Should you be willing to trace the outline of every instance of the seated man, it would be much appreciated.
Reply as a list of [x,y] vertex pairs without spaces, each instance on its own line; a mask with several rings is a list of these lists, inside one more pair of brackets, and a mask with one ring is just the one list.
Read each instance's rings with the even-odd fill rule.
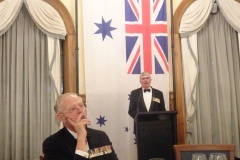
[[108,137],[106,133],[102,131],[93,129],[86,127],[90,124],[90,120],[87,120],[86,107],[82,101],[81,97],[74,93],[67,93],[62,95],[57,99],[55,107],[56,117],[64,124],[64,128],[60,129],[59,131],[45,139],[43,143],[43,148],[44,158],[47,160],[84,160],[88,159],[99,160],[118,160],[117,156],[112,146],[112,144]]

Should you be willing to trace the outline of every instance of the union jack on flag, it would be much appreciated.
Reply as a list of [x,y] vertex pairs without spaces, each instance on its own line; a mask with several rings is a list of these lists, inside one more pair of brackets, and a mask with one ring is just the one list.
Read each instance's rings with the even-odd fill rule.
[[125,0],[125,21],[126,43],[126,58],[128,69],[127,74],[139,74],[143,71],[147,71],[151,74],[164,74],[169,72],[168,59],[168,50],[167,27],[167,19],[166,0]]

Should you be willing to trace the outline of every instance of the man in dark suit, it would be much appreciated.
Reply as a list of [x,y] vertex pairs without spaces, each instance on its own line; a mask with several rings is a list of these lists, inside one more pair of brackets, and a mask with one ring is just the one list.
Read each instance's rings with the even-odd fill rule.
[[[147,72],[142,72],[140,75],[140,80],[141,88],[136,89],[131,92],[130,99],[128,114],[134,119],[138,112],[145,112],[162,111],[166,111],[165,106],[165,104],[163,94],[162,92],[158,90],[151,87],[151,75]],[[136,132],[136,125],[134,121],[134,135]]]
[[45,160],[85,160],[89,159],[96,160],[118,160],[117,156],[114,150],[111,142],[109,138],[105,132],[98,130],[93,129],[86,127],[91,122],[87,119],[86,110],[86,106],[83,102],[81,97],[74,93],[67,93],[62,95],[58,98],[55,106],[56,116],[64,125],[64,127],[54,134],[45,139],[43,143],[43,152]]

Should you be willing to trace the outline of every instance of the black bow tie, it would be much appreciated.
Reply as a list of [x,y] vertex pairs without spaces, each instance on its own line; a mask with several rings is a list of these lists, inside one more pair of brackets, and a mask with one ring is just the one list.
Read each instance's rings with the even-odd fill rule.
[[144,89],[144,92],[150,92],[150,89]]

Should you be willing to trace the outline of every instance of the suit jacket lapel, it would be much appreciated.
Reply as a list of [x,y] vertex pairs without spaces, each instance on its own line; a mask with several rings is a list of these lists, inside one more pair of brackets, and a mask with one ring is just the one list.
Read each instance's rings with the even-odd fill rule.
[[153,103],[153,99],[155,96],[155,91],[152,87],[152,97],[149,111],[152,111],[154,107]]
[[89,149],[91,149],[95,148],[96,144],[94,139],[94,135],[93,137],[90,129],[89,131],[88,127],[86,130],[87,130],[87,142],[88,140]]
[[67,144],[67,148],[69,151],[69,153],[70,151],[73,155],[75,152],[77,141],[69,132],[66,128],[63,128],[63,133],[65,138],[65,142],[63,142]]
[[139,106],[139,110],[142,112],[148,112],[148,111],[145,104],[143,96],[142,88],[140,88],[139,91],[140,102],[138,103],[140,103]]

